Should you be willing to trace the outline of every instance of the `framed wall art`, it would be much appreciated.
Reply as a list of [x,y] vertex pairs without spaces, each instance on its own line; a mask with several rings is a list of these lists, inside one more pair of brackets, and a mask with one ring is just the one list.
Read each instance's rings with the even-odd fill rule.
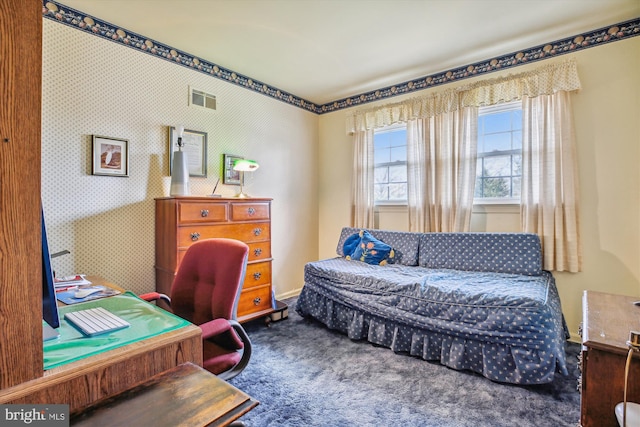
[[96,135],[92,135],[92,175],[97,175],[129,177],[129,141],[126,139],[115,138]]
[[[190,177],[207,177],[207,133],[185,129],[182,137],[183,145],[182,149],[186,154]],[[171,171],[173,160],[173,153],[178,150],[178,135],[175,127],[169,127],[169,175],[171,175]]]
[[239,171],[233,170],[233,166],[235,161],[243,159],[243,157],[227,154],[223,154],[223,184],[236,185],[241,185],[241,176]]

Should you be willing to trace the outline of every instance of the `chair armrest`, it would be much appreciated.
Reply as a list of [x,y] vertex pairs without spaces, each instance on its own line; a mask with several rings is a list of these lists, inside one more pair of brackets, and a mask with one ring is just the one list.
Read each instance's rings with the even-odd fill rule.
[[221,318],[217,318],[203,324],[199,325],[202,331],[202,339],[208,339],[230,330],[232,326],[228,320]]
[[252,345],[250,339],[248,335],[240,323],[235,320],[229,320],[228,322],[240,338],[244,345],[240,362],[235,366],[231,369],[218,375],[218,377],[226,381],[236,376],[243,371],[248,364],[252,353]]
[[156,292],[149,292],[151,293],[147,293],[139,295],[139,299],[140,298],[148,302],[156,301],[158,300],[162,300],[166,302],[169,306],[171,304],[171,300],[170,297],[165,294],[160,293]]

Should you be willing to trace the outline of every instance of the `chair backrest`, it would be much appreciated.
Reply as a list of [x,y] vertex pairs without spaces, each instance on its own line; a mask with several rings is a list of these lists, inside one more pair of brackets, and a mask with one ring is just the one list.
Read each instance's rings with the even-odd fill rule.
[[246,244],[237,240],[222,238],[212,238],[203,240],[195,243],[189,247],[182,260],[171,289],[171,303],[172,311],[177,315],[197,325],[202,324],[216,318],[235,319],[238,301],[245,275],[249,249]]

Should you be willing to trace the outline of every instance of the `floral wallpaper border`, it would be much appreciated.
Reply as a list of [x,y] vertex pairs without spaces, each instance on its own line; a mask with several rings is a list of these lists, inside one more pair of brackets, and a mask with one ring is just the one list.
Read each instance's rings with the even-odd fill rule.
[[319,105],[267,84],[143,36],[116,26],[54,1],[43,0],[42,13],[44,17],[129,47],[167,60],[243,87],[317,114],[327,113],[429,88],[475,76],[518,66],[524,64],[554,57],[640,35],[640,17],[638,18],[552,42],[430,75]]

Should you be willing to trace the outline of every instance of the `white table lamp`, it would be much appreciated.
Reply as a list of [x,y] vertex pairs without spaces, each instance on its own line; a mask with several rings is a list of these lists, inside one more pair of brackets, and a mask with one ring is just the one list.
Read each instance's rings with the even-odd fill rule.
[[184,144],[183,141],[184,126],[177,126],[177,131],[178,139],[177,137],[178,150],[173,153],[170,193],[171,196],[186,196],[190,195],[189,180],[189,173],[186,153],[182,149]]

